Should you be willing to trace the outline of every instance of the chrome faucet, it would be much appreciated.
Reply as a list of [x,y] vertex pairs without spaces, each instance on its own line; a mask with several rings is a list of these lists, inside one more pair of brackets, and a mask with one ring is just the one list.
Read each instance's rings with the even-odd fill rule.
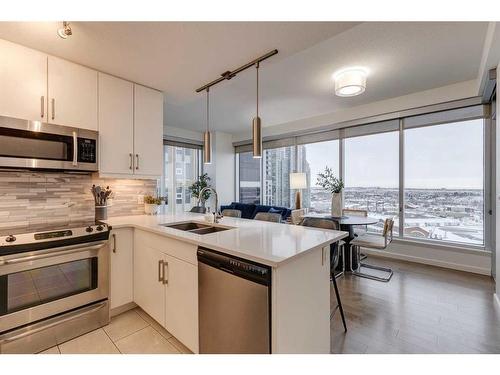
[[203,199],[203,195],[205,192],[206,191],[212,191],[215,195],[215,211],[213,212],[214,218],[214,223],[218,223],[219,219],[223,217],[222,216],[219,211],[218,199],[218,195],[216,191],[216,190],[211,187],[206,187],[201,190],[199,195],[200,199],[200,200],[205,201],[205,199]]

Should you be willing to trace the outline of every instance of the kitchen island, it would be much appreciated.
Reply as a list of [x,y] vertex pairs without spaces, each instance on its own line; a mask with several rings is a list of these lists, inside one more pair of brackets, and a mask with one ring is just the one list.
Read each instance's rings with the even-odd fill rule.
[[113,227],[112,237],[111,278],[111,307],[117,309],[130,302],[137,304],[195,353],[199,352],[198,260],[196,251],[200,247],[271,267],[270,320],[271,353],[330,353],[330,294],[329,245],[347,236],[347,232],[315,229],[298,226],[227,217],[222,218],[215,226],[226,230],[205,234],[199,234],[172,228],[164,225],[189,222],[205,224],[204,215],[191,213],[173,215],[113,217],[105,221]]

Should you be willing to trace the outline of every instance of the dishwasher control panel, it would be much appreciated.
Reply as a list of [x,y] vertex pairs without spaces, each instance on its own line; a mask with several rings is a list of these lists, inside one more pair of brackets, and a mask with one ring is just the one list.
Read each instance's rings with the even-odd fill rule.
[[266,285],[270,285],[271,281],[271,268],[268,266],[231,256],[211,250],[199,248],[197,253],[199,262],[207,264],[220,270],[226,272]]

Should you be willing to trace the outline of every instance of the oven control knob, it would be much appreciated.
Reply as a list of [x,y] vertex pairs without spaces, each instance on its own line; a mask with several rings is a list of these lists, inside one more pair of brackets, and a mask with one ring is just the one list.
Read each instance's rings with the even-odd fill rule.
[[10,243],[16,241],[16,237],[12,235],[8,235],[5,240],[6,242]]
[[102,231],[103,230],[103,226],[99,225],[98,225],[96,229],[98,231]]
[[88,233],[91,233],[93,230],[94,229],[90,226],[89,226],[84,230]]

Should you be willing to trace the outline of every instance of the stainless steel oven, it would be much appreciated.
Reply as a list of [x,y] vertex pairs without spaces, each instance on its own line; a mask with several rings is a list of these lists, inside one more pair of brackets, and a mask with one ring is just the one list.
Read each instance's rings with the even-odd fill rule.
[[[0,353],[34,353],[42,350],[109,323],[109,247],[107,239],[32,251],[17,252],[0,257]],[[64,236],[64,232],[72,232],[67,231],[48,232],[52,236]],[[46,236],[45,243],[54,243],[54,238]]]
[[98,133],[94,131],[45,123],[38,121],[30,121],[0,116],[0,167],[13,168],[38,169],[72,170],[81,171],[98,171],[97,149]]

